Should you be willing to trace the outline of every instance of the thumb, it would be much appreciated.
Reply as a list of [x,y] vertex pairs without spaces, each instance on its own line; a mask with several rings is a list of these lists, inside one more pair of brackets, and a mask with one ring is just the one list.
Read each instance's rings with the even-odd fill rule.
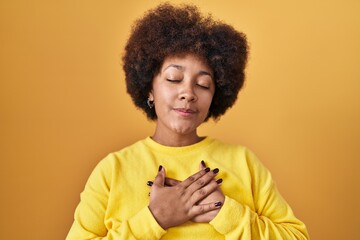
[[165,172],[165,168],[160,165],[159,168],[159,170],[157,176],[156,176],[154,181],[154,185],[162,187],[164,187],[165,183],[166,174]]

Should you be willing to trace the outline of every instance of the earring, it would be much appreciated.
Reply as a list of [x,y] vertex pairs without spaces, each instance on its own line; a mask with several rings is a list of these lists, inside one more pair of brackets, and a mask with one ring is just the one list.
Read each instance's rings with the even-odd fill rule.
[[152,101],[148,98],[147,100],[147,104],[151,110],[154,106],[154,101]]

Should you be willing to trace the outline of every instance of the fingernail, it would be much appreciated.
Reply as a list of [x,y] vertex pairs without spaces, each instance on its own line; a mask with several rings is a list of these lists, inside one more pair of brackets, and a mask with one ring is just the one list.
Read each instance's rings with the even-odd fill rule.
[[160,165],[158,171],[160,172],[162,169],[163,168],[162,165]]
[[204,161],[202,159],[201,163],[202,167],[206,168],[206,165]]
[[213,171],[214,174],[217,174],[219,171],[218,167],[217,169],[216,167]]
[[152,181],[148,181],[147,184],[147,185],[151,187],[153,184],[153,182]]
[[220,179],[216,180],[216,182],[217,184],[221,184],[223,181],[223,179]]
[[219,207],[223,204],[220,202],[216,202],[215,205],[215,207]]
[[209,172],[210,170],[210,168],[206,168],[205,171],[205,172]]

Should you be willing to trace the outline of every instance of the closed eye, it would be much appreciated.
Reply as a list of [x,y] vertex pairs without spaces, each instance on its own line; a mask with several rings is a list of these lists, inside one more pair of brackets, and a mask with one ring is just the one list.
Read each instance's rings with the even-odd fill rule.
[[198,84],[196,85],[204,89],[210,89],[210,87],[206,85]]
[[165,79],[170,82],[175,83],[181,82],[181,80],[175,79]]

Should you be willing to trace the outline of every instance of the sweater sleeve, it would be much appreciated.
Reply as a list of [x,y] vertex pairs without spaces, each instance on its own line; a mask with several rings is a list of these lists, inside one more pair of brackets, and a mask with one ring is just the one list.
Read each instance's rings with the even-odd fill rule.
[[120,240],[124,239],[128,240],[135,239],[143,239],[152,240],[159,239],[166,233],[156,221],[147,206],[146,206],[139,210],[135,215],[128,219],[124,220],[117,219],[113,217],[109,218],[105,217],[109,215],[107,206],[109,198],[111,185],[112,165],[105,159],[99,163],[90,176],[84,190],[81,194],[81,199],[79,204],[76,209],[74,216],[74,221],[70,230],[65,240],[83,240],[87,239]]
[[235,200],[225,195],[224,205],[218,214],[210,223],[217,231],[225,236],[225,239],[245,239],[249,240],[258,239],[278,239],[309,239],[305,225],[295,217],[290,207],[281,196],[274,183],[269,172],[257,159],[251,152],[247,152],[247,160],[251,175],[253,199],[254,199],[254,209]]

